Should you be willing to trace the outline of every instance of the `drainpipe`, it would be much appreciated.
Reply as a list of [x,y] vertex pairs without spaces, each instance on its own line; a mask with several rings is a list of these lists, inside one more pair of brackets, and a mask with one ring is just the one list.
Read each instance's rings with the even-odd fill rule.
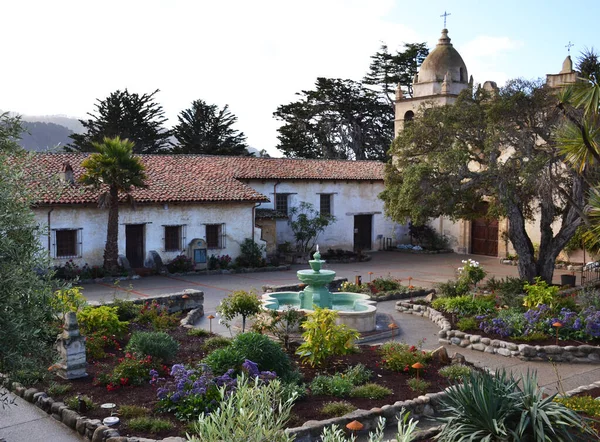
[[50,257],[51,255],[51,213],[52,213],[54,209],[51,205],[50,207],[50,209],[47,214],[47,215],[48,235],[47,233],[48,241],[48,250]]
[[255,230],[255,214],[256,208],[260,206],[262,203],[259,202],[258,204],[252,206],[252,233],[251,238],[252,236],[252,241],[255,242],[254,234]]
[[277,180],[274,185],[273,192],[273,209],[275,212],[276,208],[276,199],[277,193],[276,189],[278,185],[282,181],[278,180]]

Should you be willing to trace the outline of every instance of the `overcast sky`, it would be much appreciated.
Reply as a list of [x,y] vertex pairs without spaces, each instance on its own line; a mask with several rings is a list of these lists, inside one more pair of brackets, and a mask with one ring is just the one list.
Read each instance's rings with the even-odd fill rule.
[[552,0],[445,0],[304,0],[300,1],[280,0],[0,0],[0,31],[4,39],[0,91],[0,108],[26,114],[61,114],[81,118],[94,109],[95,99],[105,97],[114,90],[128,88],[130,92],[145,93],[160,89],[157,100],[164,108],[170,124],[175,124],[177,114],[197,98],[221,106],[228,104],[238,119],[237,129],[246,133],[250,146],[276,154],[278,121],[271,117],[277,106],[294,101],[296,92],[311,88],[318,76],[361,80],[368,68],[371,56],[384,41],[392,50],[407,42],[426,42],[433,49],[443,27],[441,15],[447,9],[449,35],[477,83],[492,79],[500,84],[513,77],[535,78],[558,72],[567,53],[566,44],[572,40],[574,58],[586,47],[600,47],[597,23],[600,13],[600,0],[586,0],[571,3]]

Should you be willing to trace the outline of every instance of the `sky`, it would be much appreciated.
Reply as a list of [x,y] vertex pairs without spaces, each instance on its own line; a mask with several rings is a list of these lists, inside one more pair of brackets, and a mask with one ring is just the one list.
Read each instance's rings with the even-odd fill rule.
[[509,78],[537,78],[560,71],[563,60],[568,55],[566,45],[572,41],[571,53],[574,59],[586,48],[600,48],[600,34],[596,31],[600,10],[600,0],[584,0],[571,3],[553,0],[419,0],[72,0],[0,0],[0,32],[3,38],[2,72],[0,76],[0,109],[31,115],[58,114],[81,118],[94,111],[95,99],[104,98],[117,89],[144,94],[160,89],[155,99],[163,106],[170,125],[176,124],[178,114],[197,99],[229,108],[239,118],[235,128],[245,133],[250,146],[277,156],[277,129],[281,124],[272,115],[279,105],[295,101],[297,92],[312,88],[317,77],[361,79],[367,72],[371,57],[384,42],[391,49],[400,49],[404,43],[425,42],[433,49],[444,25],[441,14],[448,11],[447,26],[453,45],[460,53],[476,83],[492,80],[501,85]]

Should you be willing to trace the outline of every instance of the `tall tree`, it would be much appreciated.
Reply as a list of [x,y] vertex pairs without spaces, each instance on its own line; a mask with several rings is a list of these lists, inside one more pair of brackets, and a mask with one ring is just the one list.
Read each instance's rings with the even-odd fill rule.
[[96,152],[83,161],[82,167],[86,170],[80,179],[82,183],[103,190],[98,203],[101,208],[108,208],[107,237],[104,254],[104,269],[114,273],[118,268],[118,230],[119,208],[119,193],[125,193],[131,199],[130,191],[135,187],[145,187],[145,169],[139,158],[133,155],[134,143],[126,139],[122,140],[118,137],[111,138],[105,137],[102,143],[93,142],[92,144]]
[[179,144],[173,148],[173,153],[223,155],[248,155],[246,139],[245,135],[241,132],[232,128],[238,118],[229,111],[228,104],[221,109],[215,105],[210,105],[202,100],[194,100],[190,108],[181,112],[178,117],[179,122],[173,129],[173,133]]
[[394,53],[390,53],[387,45],[383,44],[378,52],[371,56],[372,61],[367,74],[363,80],[364,84],[373,85],[380,87],[381,91],[390,104],[393,105],[395,97],[396,88],[400,85],[405,95],[411,97],[413,93],[412,84],[414,77],[417,73],[419,68],[429,53],[426,43],[404,43],[404,51],[397,51]]
[[131,93],[126,89],[123,91],[117,90],[103,100],[98,99],[96,105],[96,114],[88,113],[91,118],[87,120],[80,120],[81,124],[88,130],[84,133],[71,135],[72,143],[64,149],[68,151],[94,152],[94,143],[102,143],[105,137],[112,138],[117,137],[130,140],[134,145],[134,153],[148,154],[164,152],[169,146],[170,132],[163,127],[166,120],[162,106],[155,102],[155,95],[159,92],[158,88],[153,93],[140,95],[136,93]]
[[[587,190],[586,179],[565,166],[555,140],[555,128],[562,118],[556,108],[554,91],[537,83],[514,79],[501,90],[491,95],[480,89],[463,91],[454,105],[434,107],[420,111],[414,121],[399,134],[392,146],[393,163],[387,166],[385,191],[381,194],[387,213],[398,222],[410,218],[416,223],[440,216],[469,219],[480,216],[479,208],[484,200],[489,201],[492,209],[487,215],[506,216],[509,221],[508,237],[519,256],[518,270],[522,278],[532,281],[537,275],[548,281],[552,280],[555,260],[582,222]],[[534,254],[534,247],[525,225],[535,217],[539,219],[540,231],[539,255]]]
[[286,156],[294,158],[334,158],[364,160],[366,159],[381,160],[385,159],[387,150],[393,138],[393,110],[377,93],[367,88],[360,83],[350,80],[318,78],[314,90],[298,93],[300,100],[279,107],[273,115],[285,124],[278,129],[279,148]]

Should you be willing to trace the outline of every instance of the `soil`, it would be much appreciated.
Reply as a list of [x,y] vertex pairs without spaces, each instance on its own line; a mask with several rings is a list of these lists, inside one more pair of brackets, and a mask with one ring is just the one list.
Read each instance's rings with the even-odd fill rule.
[[[326,396],[308,396],[297,401],[292,411],[292,417],[287,427],[299,426],[309,420],[322,420],[328,418],[320,412],[321,407],[328,402],[344,400],[361,409],[369,409],[416,397],[420,395],[410,390],[406,383],[410,376],[405,373],[392,372],[379,365],[381,359],[374,346],[360,346],[357,353],[331,359],[325,369],[315,369],[301,365],[296,355],[290,355],[302,373],[303,380],[307,385],[317,374],[332,373],[345,370],[349,367],[361,363],[374,372],[371,381],[390,388],[394,393],[384,399],[374,400],[359,398],[342,398]],[[124,350],[116,350],[112,356],[88,364],[88,377],[70,381],[54,377],[53,381],[59,384],[72,384],[72,390],[64,395],[53,395],[54,400],[60,401],[73,395],[88,395],[97,407],[84,413],[88,418],[101,420],[111,414],[98,406],[104,403],[115,403],[119,407],[123,405],[139,405],[153,410],[157,403],[156,392],[153,386],[147,384],[139,386],[127,386],[114,391],[107,391],[106,387],[94,384],[94,379],[99,373],[111,370],[124,355]],[[201,348],[206,337],[187,336],[187,329],[177,328],[169,332],[180,344],[179,352],[174,360],[178,363],[193,364],[201,360],[206,354]],[[179,421],[172,415],[165,413],[156,413],[156,417],[170,420],[174,426],[172,430],[153,434],[130,430],[127,424],[127,419],[122,418],[120,423],[116,427],[122,436],[134,436],[158,439],[170,436],[185,436],[187,423]],[[433,361],[420,374],[422,378],[431,383],[428,392],[437,392],[449,386],[449,382],[438,374],[440,364]],[[35,386],[41,390],[46,391],[48,384]],[[121,343],[122,349],[127,340]]]
[[[470,334],[476,334],[491,339],[495,339],[518,344],[525,344],[533,346],[542,346],[557,345],[563,347],[568,346],[591,345],[600,345],[600,339],[595,339],[587,341],[567,340],[560,338],[557,343],[556,337],[547,336],[549,337],[545,339],[532,340],[518,339],[507,337],[502,337],[498,335],[487,333],[479,329],[465,330],[464,332]],[[453,330],[458,330],[457,321],[461,318],[449,313],[441,312],[444,316],[451,324]]]

